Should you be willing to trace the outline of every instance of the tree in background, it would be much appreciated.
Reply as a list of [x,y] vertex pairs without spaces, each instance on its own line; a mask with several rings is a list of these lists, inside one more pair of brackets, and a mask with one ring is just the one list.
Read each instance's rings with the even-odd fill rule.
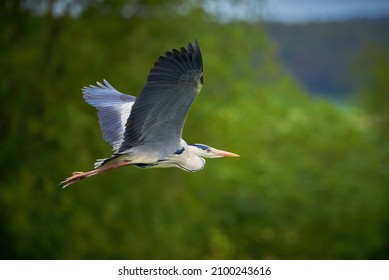
[[[0,214],[0,239],[3,258],[54,259],[160,259],[253,259],[268,258],[305,259],[348,258],[387,258],[388,172],[383,171],[385,159],[376,144],[377,132],[365,113],[343,110],[329,102],[311,99],[294,80],[284,72],[276,59],[276,47],[267,37],[262,27],[256,23],[236,22],[221,23],[193,1],[116,1],[2,1],[1,6],[1,95]],[[89,169],[96,155],[110,155],[109,145],[102,141],[95,111],[82,100],[80,88],[105,78],[121,91],[136,95],[141,89],[150,68],[163,51],[186,44],[195,38],[200,42],[204,61],[204,86],[189,114],[184,137],[196,143],[201,141],[242,154],[238,161],[210,161],[202,172],[191,174],[177,169],[155,170],[123,169],[91,179],[63,191],[57,183],[73,169]]]

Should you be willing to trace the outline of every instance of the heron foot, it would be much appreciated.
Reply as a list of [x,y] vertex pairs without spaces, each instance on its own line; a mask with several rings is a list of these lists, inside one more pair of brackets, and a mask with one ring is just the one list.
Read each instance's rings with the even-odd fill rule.
[[65,188],[70,185],[76,182],[85,178],[93,176],[98,174],[104,172],[117,168],[129,165],[132,164],[128,161],[121,161],[123,162],[119,162],[107,165],[87,172],[83,172],[77,171],[73,172],[72,175],[60,183],[61,186],[62,184],[64,189]]
[[77,171],[72,173],[72,176],[70,176],[60,183],[61,186],[62,184],[64,189],[65,188],[70,185],[82,179],[86,178],[89,172],[81,172]]

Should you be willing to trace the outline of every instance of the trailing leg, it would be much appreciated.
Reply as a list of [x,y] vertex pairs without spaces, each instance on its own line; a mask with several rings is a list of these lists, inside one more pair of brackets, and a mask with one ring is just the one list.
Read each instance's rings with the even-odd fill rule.
[[96,169],[86,172],[73,172],[72,176],[68,177],[59,184],[64,186],[62,187],[64,188],[85,178],[87,178],[107,171],[121,167],[126,166],[132,164],[128,161],[122,161],[120,162],[113,163],[111,164],[105,165]]

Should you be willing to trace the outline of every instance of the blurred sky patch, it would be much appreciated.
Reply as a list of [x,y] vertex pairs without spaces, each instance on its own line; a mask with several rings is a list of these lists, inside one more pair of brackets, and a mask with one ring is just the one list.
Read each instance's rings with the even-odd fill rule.
[[271,0],[255,1],[251,0],[239,1],[223,1],[217,0],[211,1],[207,4],[207,10],[217,14],[224,20],[237,19],[244,19],[242,20],[252,19],[256,20],[259,17],[266,20],[274,21],[278,21],[290,23],[299,22],[335,20],[340,20],[356,18],[366,18],[389,17],[389,0],[328,0],[324,1],[320,0]]

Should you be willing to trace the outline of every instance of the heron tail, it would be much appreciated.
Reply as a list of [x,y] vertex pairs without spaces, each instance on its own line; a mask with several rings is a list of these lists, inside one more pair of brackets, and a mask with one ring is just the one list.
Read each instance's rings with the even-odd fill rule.
[[94,168],[96,169],[101,167],[102,166],[112,158],[104,158],[102,159],[97,159],[95,163],[94,164]]
[[129,161],[127,156],[124,154],[113,154],[112,156],[107,158],[97,159],[95,163],[94,164],[94,168],[97,169],[109,164],[112,164],[120,162],[124,162]]

